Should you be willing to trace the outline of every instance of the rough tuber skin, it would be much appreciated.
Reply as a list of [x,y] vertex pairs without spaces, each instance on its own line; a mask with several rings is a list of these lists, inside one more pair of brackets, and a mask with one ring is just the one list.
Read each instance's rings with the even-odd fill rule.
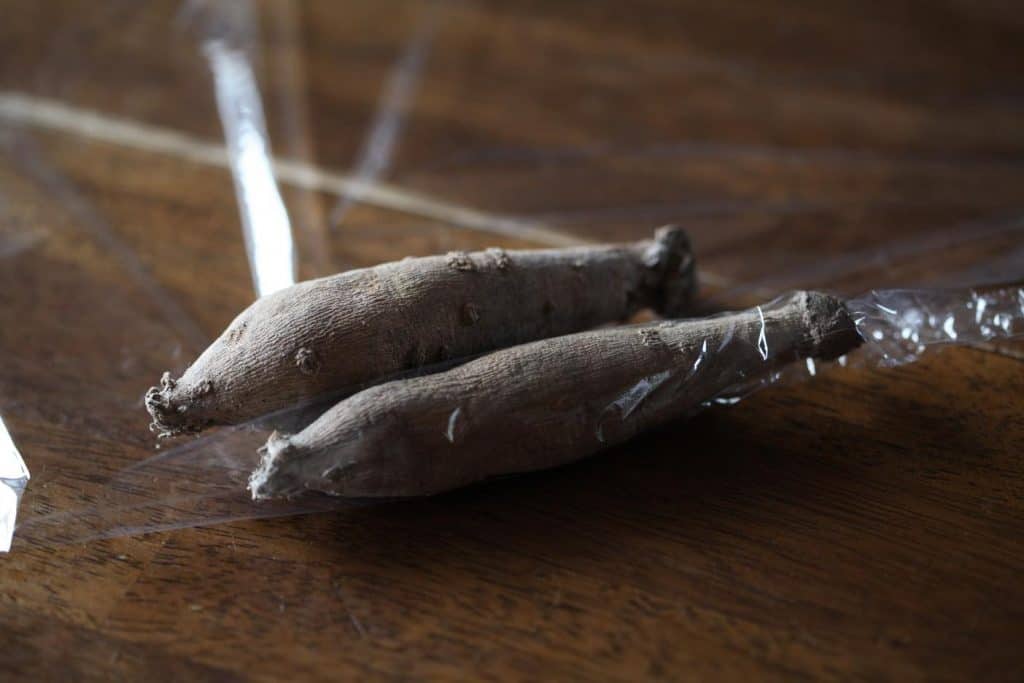
[[198,431],[210,425],[237,424],[407,371],[508,346],[624,320],[646,306],[667,317],[683,313],[696,287],[694,262],[687,236],[680,228],[668,227],[658,230],[654,239],[621,245],[507,252],[501,249],[409,259],[302,283],[253,302],[177,380],[167,374],[146,394],[145,403],[160,437]]
[[762,378],[801,358],[832,360],[858,347],[862,340],[842,301],[824,294],[800,292],[753,310],[713,318],[610,328],[549,339],[497,351],[445,372],[381,384],[344,399],[297,435],[273,434],[263,450],[262,462],[249,481],[255,499],[293,496],[307,489],[354,497],[402,497],[434,494],[496,476],[549,468],[573,461],[627,440],[647,429],[684,415],[750,379]]

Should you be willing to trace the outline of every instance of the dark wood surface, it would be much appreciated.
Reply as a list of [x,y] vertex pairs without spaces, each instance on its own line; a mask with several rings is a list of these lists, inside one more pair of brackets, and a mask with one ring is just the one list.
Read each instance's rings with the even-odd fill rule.
[[[844,368],[812,381],[769,389],[733,408],[718,408],[575,466],[490,484],[434,499],[64,544],[26,532],[0,561],[0,677],[15,680],[480,678],[529,680],[748,679],[1021,680],[1024,676],[1024,369],[1020,344],[947,349],[901,369]],[[281,189],[292,219],[303,278],[412,255],[489,246],[636,238],[671,220],[690,229],[704,272],[703,307],[741,306],[791,287],[819,286],[850,295],[875,287],[982,283],[1024,277],[1024,12],[1013,2],[629,2],[267,2],[242,17],[276,155],[319,172],[318,182],[284,179]],[[224,142],[202,44],[204,23],[182,3],[0,1],[0,414],[33,474],[20,514],[27,524],[114,501],[109,477],[155,454],[140,396],[165,368],[181,368],[254,297],[231,176],[216,150]],[[409,87],[391,154],[378,177],[394,195],[374,195],[332,222],[339,199],[332,182],[354,168],[393,83]],[[139,519],[125,509],[108,515],[105,529]],[[176,134],[169,149],[152,142]]]

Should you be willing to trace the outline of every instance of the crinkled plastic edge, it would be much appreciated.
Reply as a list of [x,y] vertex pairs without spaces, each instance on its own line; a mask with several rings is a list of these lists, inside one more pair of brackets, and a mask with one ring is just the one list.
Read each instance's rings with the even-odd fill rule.
[[30,478],[30,473],[1,416],[0,418],[0,552],[9,552],[13,538],[19,504]]

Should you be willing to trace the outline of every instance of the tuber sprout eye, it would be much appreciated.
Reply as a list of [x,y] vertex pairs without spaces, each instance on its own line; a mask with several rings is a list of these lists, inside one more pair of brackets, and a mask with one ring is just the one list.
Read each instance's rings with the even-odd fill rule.
[[312,376],[317,374],[321,367],[321,361],[314,350],[304,347],[295,352],[295,363],[301,373],[305,375]]

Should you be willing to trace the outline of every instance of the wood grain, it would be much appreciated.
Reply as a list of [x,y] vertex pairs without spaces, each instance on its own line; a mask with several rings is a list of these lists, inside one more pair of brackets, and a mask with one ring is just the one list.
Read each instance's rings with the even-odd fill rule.
[[[488,484],[438,498],[61,545],[24,535],[0,562],[0,608],[5,644],[1,678],[59,680],[499,679],[522,680],[754,679],[1021,680],[1024,609],[1024,404],[1020,346],[948,349],[900,370],[838,369],[810,382],[768,390],[735,407],[715,409],[572,467]],[[705,307],[740,306],[788,287],[815,286],[850,293],[883,286],[967,284],[1020,278],[1023,272],[1024,129],[1020,128],[1024,23],[1012,3],[696,2],[353,2],[267,0],[252,3],[252,55],[276,155],[342,175],[355,168],[403,57],[420,35],[423,58],[380,178],[400,191],[590,240],[643,238],[659,223],[680,222],[692,232],[706,277]],[[168,365],[179,371],[254,296],[228,167],[0,116],[0,414],[32,471],[21,520],[146,496],[150,488],[111,490],[107,478],[154,454],[140,397]],[[148,4],[0,1],[0,91],[186,135],[201,146],[223,144],[200,28],[176,0]],[[337,191],[285,182],[303,278],[417,254],[533,243],[427,213],[356,203],[336,225]],[[160,492],[191,506],[200,478]],[[103,523],[138,521],[124,510]]]

